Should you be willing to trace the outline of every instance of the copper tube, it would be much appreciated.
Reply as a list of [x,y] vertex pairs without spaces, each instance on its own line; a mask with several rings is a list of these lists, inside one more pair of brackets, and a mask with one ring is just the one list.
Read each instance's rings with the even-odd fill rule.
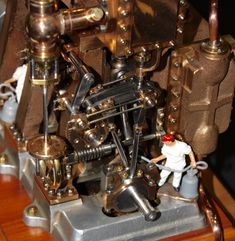
[[211,200],[209,200],[202,186],[202,184],[199,189],[200,196],[199,200],[199,204],[206,216],[208,222],[212,229],[214,235],[215,241],[224,241],[223,233],[223,229],[222,228],[221,223],[217,214],[215,208],[212,203]]
[[211,0],[210,2],[210,6],[209,23],[210,40],[210,41],[213,45],[214,44],[217,42],[218,38],[218,0]]

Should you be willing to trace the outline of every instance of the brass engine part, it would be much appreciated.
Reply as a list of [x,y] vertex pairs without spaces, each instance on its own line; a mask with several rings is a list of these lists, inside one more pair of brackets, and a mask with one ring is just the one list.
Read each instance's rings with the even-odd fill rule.
[[[146,197],[146,199],[151,201],[155,201],[157,197],[156,196],[157,181],[159,180],[159,174],[157,169],[152,165],[144,166],[146,165],[138,165],[135,173],[133,178],[130,180],[130,173],[124,167],[121,163],[113,165],[106,166],[105,180],[106,179],[105,183],[103,199],[104,210],[108,214],[113,212],[120,213],[132,212],[138,210],[138,209],[144,213],[145,217],[149,221],[155,218],[151,219],[151,211],[149,213],[144,211],[140,203],[136,202],[135,195],[140,195],[143,201]],[[131,194],[134,189],[134,196]],[[151,210],[151,205],[149,209]]]
[[62,157],[66,154],[66,150],[67,146],[64,140],[58,136],[49,136],[48,139],[47,143],[45,143],[44,136],[38,136],[38,137],[31,139],[28,143],[27,148],[29,152],[34,158],[42,160],[54,159],[58,159]]
[[40,177],[36,176],[35,179],[35,181],[38,186],[42,192],[45,198],[50,205],[53,205],[62,203],[78,199],[79,197],[79,195],[77,191],[72,185],[68,185],[63,189],[62,189],[55,191],[55,189],[49,188],[48,189],[48,185],[44,183]]
[[54,82],[58,81],[58,63],[57,59],[59,55],[59,48],[58,41],[59,33],[57,30],[56,24],[54,16],[57,10],[57,8],[54,1],[52,0],[37,1],[31,0],[29,5],[30,11],[26,25],[26,30],[28,34],[29,38],[30,70],[30,79],[33,85],[47,85]]
[[63,160],[66,155],[67,146],[64,140],[57,136],[48,136],[48,140],[45,142],[45,136],[39,136],[29,141],[27,147],[29,153],[35,158],[36,166],[36,180],[43,193],[47,196],[48,201],[52,204],[63,202],[77,198],[77,192],[73,186],[71,181],[72,175],[72,171],[70,166],[66,166]]
[[[104,34],[99,34],[99,38],[110,50],[115,56],[128,56],[135,52],[140,52],[143,45],[149,49],[154,49],[159,47],[159,45],[166,47],[176,43],[180,42],[182,38],[184,18],[186,13],[187,5],[185,1],[174,0],[169,2],[164,0],[150,1],[145,0],[143,1],[135,0],[137,1],[129,1],[116,0],[112,1],[104,1],[103,7],[107,9],[107,15],[109,20],[106,26]],[[168,22],[167,26],[163,23]],[[155,28],[159,31],[154,31]],[[161,27],[164,25],[164,28]]]
[[[225,41],[216,47],[211,48],[210,52],[208,47],[209,42],[198,43],[177,49],[172,54],[168,84],[168,92],[166,126],[166,131],[174,134],[178,133],[184,136],[185,140],[191,144],[195,153],[202,157],[214,151],[217,144],[218,134],[224,132],[227,128],[229,124],[233,98],[234,94],[234,61],[230,61],[232,56],[229,46]],[[228,37],[227,40],[232,44]]]
[[82,9],[76,9],[78,8],[65,10],[60,11],[60,12],[56,18],[58,22],[57,24],[60,32],[60,34],[64,34],[72,32],[72,31],[82,29],[95,25],[101,21],[104,16],[104,13],[102,9],[98,7],[92,7],[94,8]]

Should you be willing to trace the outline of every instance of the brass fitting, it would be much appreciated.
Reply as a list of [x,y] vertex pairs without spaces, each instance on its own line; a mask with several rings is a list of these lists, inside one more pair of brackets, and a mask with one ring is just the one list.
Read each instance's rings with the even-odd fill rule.
[[58,62],[57,60],[60,52],[59,45],[59,38],[60,34],[64,34],[72,31],[89,27],[98,23],[102,20],[104,13],[102,9],[98,7],[96,7],[85,9],[73,9],[63,10],[59,12],[57,10],[57,6],[55,0],[30,0],[30,6],[29,4],[30,12],[26,24],[26,28],[29,38],[30,60],[30,78],[33,85],[37,85],[44,86],[58,81],[59,77]]
[[91,26],[96,25],[103,19],[104,15],[104,13],[102,9],[98,7],[92,7],[94,8],[82,9],[71,9],[63,10],[59,13],[57,17],[60,34],[65,34],[71,32],[75,30],[83,29]]
[[222,55],[222,57],[228,53],[230,48],[229,47],[228,43],[227,43],[219,38],[218,35],[218,21],[219,23],[218,16],[218,0],[210,0],[210,4],[209,23],[209,40],[201,44],[201,50],[206,54],[209,59],[221,58]]
[[35,0],[30,0],[30,13],[27,20],[26,25],[26,30],[28,34],[29,38],[30,60],[30,78],[33,85],[46,85],[51,83],[57,81],[58,77],[58,66],[57,60],[59,52],[58,43],[59,32],[56,21],[55,16],[57,9],[56,5],[54,0],[43,0],[39,1]]

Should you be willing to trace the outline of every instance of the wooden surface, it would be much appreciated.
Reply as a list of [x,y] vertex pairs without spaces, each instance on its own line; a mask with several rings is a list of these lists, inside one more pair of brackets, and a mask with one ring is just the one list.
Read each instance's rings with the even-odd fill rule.
[[0,241],[7,241],[5,240],[14,241],[51,241],[50,235],[45,231],[41,229],[37,228],[30,228],[25,225],[22,220],[24,207],[25,207],[31,203],[31,201],[23,188],[15,177],[7,175],[0,175],[0,235]]
[[235,224],[235,201],[231,194],[228,192],[224,186],[214,174],[210,169],[209,169],[204,172],[202,172],[203,176],[203,181],[205,188],[206,186],[207,191],[216,201],[221,208],[226,214],[230,219],[234,226]]
[[[0,175],[0,237],[0,241],[7,241],[5,240],[14,241],[52,241],[50,235],[45,231],[41,229],[37,228],[30,228],[26,226],[23,222],[22,218],[23,210],[31,202],[23,188],[20,183],[15,177],[7,175]],[[178,241],[213,241],[214,237],[210,227],[209,227],[196,231],[173,237],[163,240]],[[235,241],[235,230],[228,219],[224,214],[221,209],[217,207],[220,216],[222,220],[224,231],[225,241]]]

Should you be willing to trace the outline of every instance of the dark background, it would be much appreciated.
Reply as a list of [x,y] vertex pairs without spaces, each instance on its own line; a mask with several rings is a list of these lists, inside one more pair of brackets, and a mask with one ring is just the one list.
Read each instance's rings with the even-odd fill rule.
[[[219,31],[222,35],[225,34],[232,34],[235,38],[235,1],[233,0],[218,0],[219,6]],[[189,0],[194,7],[198,10],[205,19],[208,19],[209,7],[209,0]]]
[[[217,150],[207,158],[211,168],[217,175],[222,182],[230,192],[235,199],[235,101],[233,101],[233,109],[231,117],[231,122],[228,130],[224,133],[219,136],[219,141]],[[235,0],[219,0],[219,33],[222,35],[227,34],[231,34],[235,39]],[[189,0],[192,4],[200,13],[204,18],[208,20],[209,6],[209,0]],[[234,84],[235,82],[235,75],[234,77]],[[233,86],[230,87],[233,88]]]

